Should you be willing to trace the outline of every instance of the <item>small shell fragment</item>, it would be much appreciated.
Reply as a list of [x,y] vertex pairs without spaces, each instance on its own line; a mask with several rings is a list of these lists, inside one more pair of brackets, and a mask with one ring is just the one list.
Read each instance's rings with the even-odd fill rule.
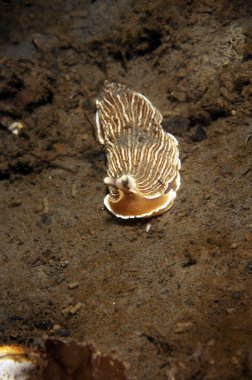
[[152,226],[151,223],[148,223],[146,226],[146,232],[147,234],[150,230]]
[[20,131],[24,128],[24,125],[20,122],[13,122],[8,128],[11,133],[17,135],[19,135]]
[[97,107],[96,119],[98,140],[105,146],[108,164],[107,177],[103,180],[110,190],[104,201],[105,206],[112,214],[125,219],[132,218],[149,217],[163,213],[172,207],[177,192],[180,186],[180,176],[179,171],[181,167],[177,140],[170,134],[165,132],[161,127],[162,116],[146,97],[120,84],[105,82],[104,90],[100,98],[96,101]]

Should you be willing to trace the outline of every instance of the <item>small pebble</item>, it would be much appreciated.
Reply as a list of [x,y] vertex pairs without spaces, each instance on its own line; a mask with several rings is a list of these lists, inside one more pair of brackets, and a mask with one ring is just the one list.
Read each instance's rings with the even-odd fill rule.
[[147,234],[150,230],[152,226],[151,223],[148,223],[146,226],[146,232]]
[[71,314],[73,315],[77,313],[81,308],[83,304],[80,302],[79,301],[76,305],[72,306],[71,310],[70,311]]
[[52,328],[53,330],[57,330],[63,327],[60,326],[62,325],[56,324],[55,325],[54,324]]
[[43,206],[43,212],[44,214],[48,214],[49,210],[49,205],[48,200],[47,198],[43,198],[43,202],[42,200]]
[[70,283],[69,282],[68,287],[70,290],[77,288],[79,286],[79,282],[72,282],[74,283]]
[[231,246],[232,249],[236,249],[238,246],[238,244],[236,243],[232,243]]
[[176,323],[174,332],[178,334],[181,333],[183,333],[188,331],[195,325],[191,322],[179,322],[177,323]]
[[12,134],[19,135],[19,134],[22,128],[23,130],[24,126],[21,122],[13,122],[8,128],[11,133],[12,131]]
[[89,137],[88,134],[82,134],[81,137],[81,139],[85,141],[88,140]]
[[73,198],[76,198],[77,192],[77,187],[76,183],[73,183],[72,185],[71,194]]
[[60,265],[62,268],[66,268],[68,266],[69,262],[66,260],[63,261],[62,262],[61,260]]
[[210,339],[207,343],[208,346],[214,346],[215,342],[215,339],[211,338],[213,339]]
[[236,309],[234,308],[227,308],[227,313],[230,314]]
[[63,315],[75,315],[81,308],[83,304],[80,302],[78,302],[75,306],[71,305],[63,309],[62,312]]

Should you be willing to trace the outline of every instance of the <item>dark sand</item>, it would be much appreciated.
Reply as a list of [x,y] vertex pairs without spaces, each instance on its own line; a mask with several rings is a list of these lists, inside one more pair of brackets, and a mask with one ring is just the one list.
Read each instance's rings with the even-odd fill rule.
[[[62,1],[5,0],[1,2],[0,23],[0,190],[1,197],[0,312],[0,343],[35,345],[46,337],[69,338],[93,343],[103,353],[115,352],[120,359],[130,365],[128,375],[150,380],[252,379],[252,309],[251,290],[252,271],[250,202],[252,131],[252,1],[219,0],[179,1],[80,0]],[[148,97],[164,116],[163,128],[178,137],[182,161],[182,186],[172,210],[161,216],[147,220],[122,221],[108,214],[103,208],[103,198],[106,192],[103,180],[106,174],[105,153],[95,138],[89,119],[94,123],[95,101],[105,79],[122,82]],[[7,126],[18,120],[25,126],[18,137],[10,133]],[[148,222],[152,227],[146,232]]]

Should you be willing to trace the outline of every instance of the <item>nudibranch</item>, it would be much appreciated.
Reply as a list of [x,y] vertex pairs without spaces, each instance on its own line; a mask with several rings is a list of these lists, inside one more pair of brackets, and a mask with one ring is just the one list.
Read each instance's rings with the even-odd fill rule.
[[100,98],[96,100],[97,110],[96,115],[97,135],[99,142],[105,146],[108,166],[107,177],[103,180],[109,189],[109,193],[104,199],[105,206],[115,216],[126,219],[131,218],[145,218],[160,214],[171,208],[180,185],[180,176],[179,171],[181,166],[179,158],[178,142],[175,137],[163,130],[161,125],[162,115],[145,96],[130,89],[126,86],[118,83],[111,83],[106,81]]

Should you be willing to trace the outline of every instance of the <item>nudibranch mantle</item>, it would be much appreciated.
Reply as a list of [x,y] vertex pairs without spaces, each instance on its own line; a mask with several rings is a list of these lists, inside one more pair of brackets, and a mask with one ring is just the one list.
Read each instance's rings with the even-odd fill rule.
[[102,96],[96,101],[97,109],[96,116],[97,136],[100,143],[105,146],[108,164],[107,177],[103,180],[109,189],[109,194],[105,196],[104,203],[107,209],[116,216],[124,219],[135,218],[145,218],[160,214],[171,208],[180,185],[180,172],[181,164],[179,158],[178,142],[175,137],[163,130],[161,125],[162,115],[151,103],[146,97],[130,89],[126,86],[118,83],[105,82]]

